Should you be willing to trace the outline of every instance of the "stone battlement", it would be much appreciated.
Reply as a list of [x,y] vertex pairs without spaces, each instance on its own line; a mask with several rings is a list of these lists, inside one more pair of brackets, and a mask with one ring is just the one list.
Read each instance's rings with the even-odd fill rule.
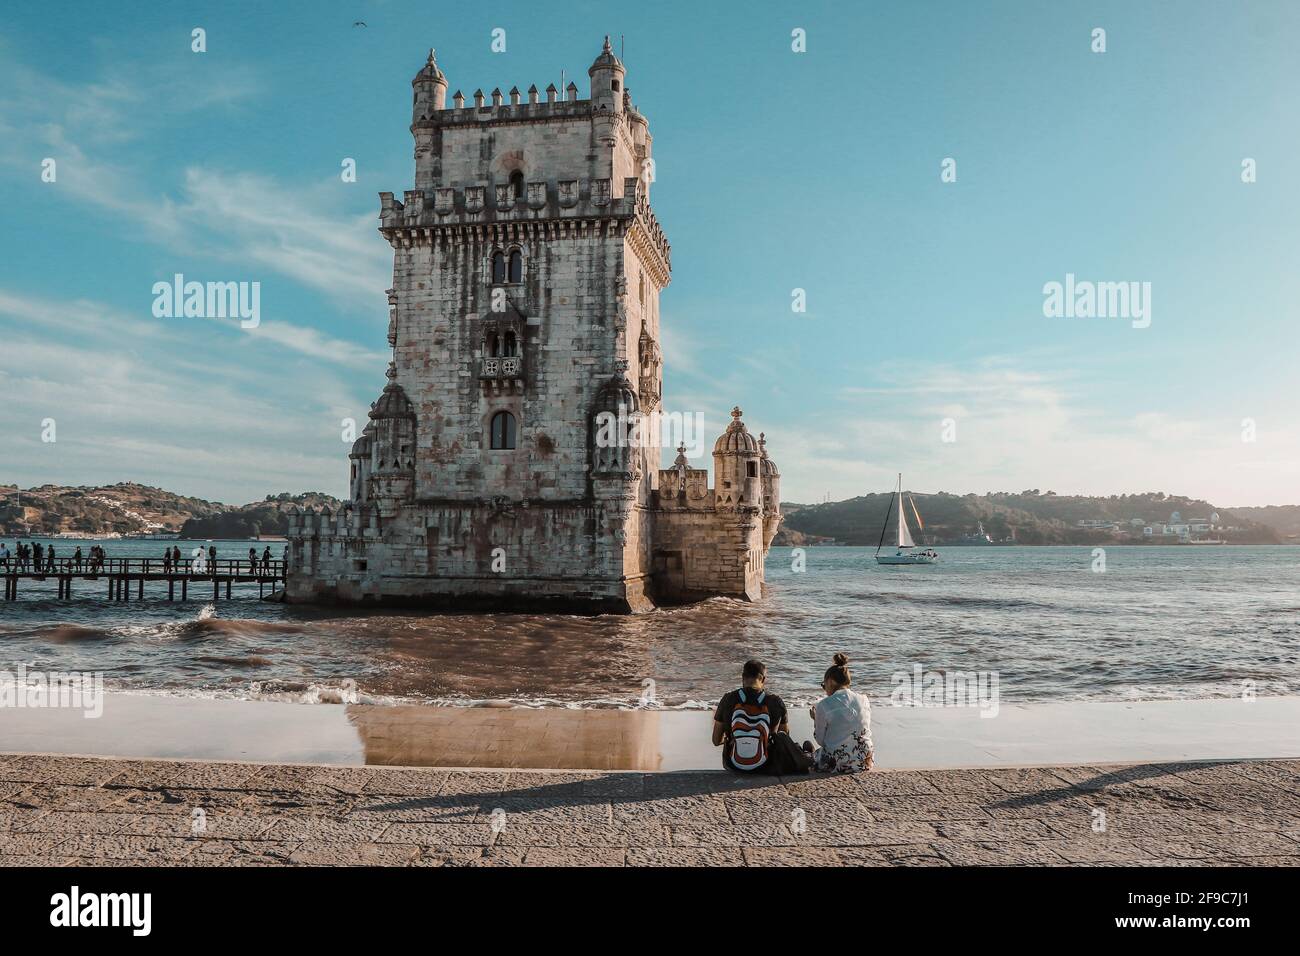
[[380,232],[390,239],[406,230],[458,226],[482,226],[500,223],[519,223],[548,221],[615,220],[638,221],[650,243],[671,271],[671,247],[648,202],[642,182],[639,177],[625,177],[621,184],[621,195],[614,195],[612,179],[568,179],[527,181],[523,195],[515,196],[510,183],[482,183],[460,187],[438,185],[432,190],[406,190],[401,201],[391,192],[380,192]]
[[[566,97],[561,98],[553,83],[545,91],[546,100],[542,101],[535,85],[529,88],[526,103],[516,86],[508,94],[509,102],[499,88],[492,91],[489,101],[481,89],[475,91],[469,103],[459,89],[452,97],[452,105],[439,109],[435,108],[415,118],[414,126],[444,126],[492,122],[523,122],[539,119],[552,120],[558,118],[587,118],[600,111],[598,106],[591,99],[579,98],[576,84],[569,83]],[[631,115],[639,117],[638,113],[631,111]]]

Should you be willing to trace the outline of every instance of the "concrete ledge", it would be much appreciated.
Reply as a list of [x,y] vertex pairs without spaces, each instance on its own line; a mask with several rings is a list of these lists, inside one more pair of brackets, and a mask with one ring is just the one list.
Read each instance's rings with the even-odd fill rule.
[[742,778],[718,771],[651,774],[316,766],[10,755],[0,757],[0,865],[654,866],[835,865],[871,866],[1096,865],[1300,865],[1300,761],[1195,763],[877,772],[853,776],[798,778]]

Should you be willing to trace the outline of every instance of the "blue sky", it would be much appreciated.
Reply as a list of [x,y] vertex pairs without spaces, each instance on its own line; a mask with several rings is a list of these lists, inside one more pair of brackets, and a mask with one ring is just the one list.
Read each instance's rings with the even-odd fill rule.
[[[1300,124],[1294,120],[1300,7],[1286,3],[691,3],[170,3],[127,13],[93,2],[9,10],[0,37],[0,481],[28,484],[139,481],[229,502],[306,489],[343,493],[347,471],[340,419],[361,418],[383,384],[389,247],[375,232],[379,193],[413,186],[408,84],[432,44],[454,92],[576,79],[582,94],[603,34],[624,35],[627,84],[655,135],[655,210],[673,245],[674,279],[662,298],[668,408],[703,413],[711,436],[738,402],[781,466],[786,500],[834,499],[887,488],[898,470],[917,491],[1049,490],[1101,494],[1154,490],[1202,496],[1222,505],[1300,502],[1300,391],[1296,388]],[[193,279],[262,282],[262,327],[250,333],[210,319],[154,319],[151,286],[179,272]],[[1151,322],[1043,317],[1043,286],[1070,273],[1087,280],[1151,282]],[[207,30],[207,53],[190,52],[192,28]],[[341,182],[342,158],[357,160],[358,182]],[[957,182],[940,182],[940,163],[955,158]],[[41,182],[43,158],[57,160],[57,182]],[[806,289],[808,312],[790,311],[794,288]],[[792,29],[807,31],[807,53],[791,51]],[[1256,160],[1258,181],[1241,182],[1242,159]],[[1093,28],[1106,29],[1106,53],[1091,52]],[[489,48],[496,27],[506,30],[506,53]],[[41,442],[44,419],[55,419],[57,442]],[[955,421],[956,442],[942,441],[944,418]]]

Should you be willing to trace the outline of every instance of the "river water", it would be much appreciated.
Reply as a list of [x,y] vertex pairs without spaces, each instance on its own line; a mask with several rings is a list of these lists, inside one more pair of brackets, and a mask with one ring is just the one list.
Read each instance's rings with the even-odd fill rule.
[[[870,548],[805,548],[802,572],[791,549],[774,549],[767,560],[768,597],[755,605],[724,599],[637,616],[476,615],[341,611],[258,602],[256,585],[244,586],[243,599],[214,601],[196,586],[188,602],[167,602],[165,585],[147,585],[144,602],[109,603],[106,582],[76,582],[73,601],[55,601],[55,582],[22,581],[17,603],[0,604],[0,667],[102,673],[108,689],[179,695],[315,701],[479,703],[497,701],[536,705],[703,707],[737,684],[741,661],[756,656],[768,662],[770,688],[796,704],[820,696],[817,684],[836,650],[849,654],[856,689],[887,697],[912,672],[996,672],[1002,702],[1196,698],[1300,693],[1300,547],[1133,546],[1107,548],[1102,572],[1090,547],[949,547],[937,566],[905,568],[875,566]],[[163,542],[101,541],[110,556],[161,556]],[[246,558],[250,541],[216,542],[220,558]],[[60,557],[70,556],[79,541],[54,541]],[[171,542],[187,553],[200,542]]]

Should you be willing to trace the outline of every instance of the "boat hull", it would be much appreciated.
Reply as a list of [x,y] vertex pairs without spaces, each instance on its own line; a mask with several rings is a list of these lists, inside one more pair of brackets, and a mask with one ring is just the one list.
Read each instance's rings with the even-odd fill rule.
[[875,559],[878,564],[885,565],[929,565],[937,563],[938,556],[899,554],[893,555],[877,555]]

